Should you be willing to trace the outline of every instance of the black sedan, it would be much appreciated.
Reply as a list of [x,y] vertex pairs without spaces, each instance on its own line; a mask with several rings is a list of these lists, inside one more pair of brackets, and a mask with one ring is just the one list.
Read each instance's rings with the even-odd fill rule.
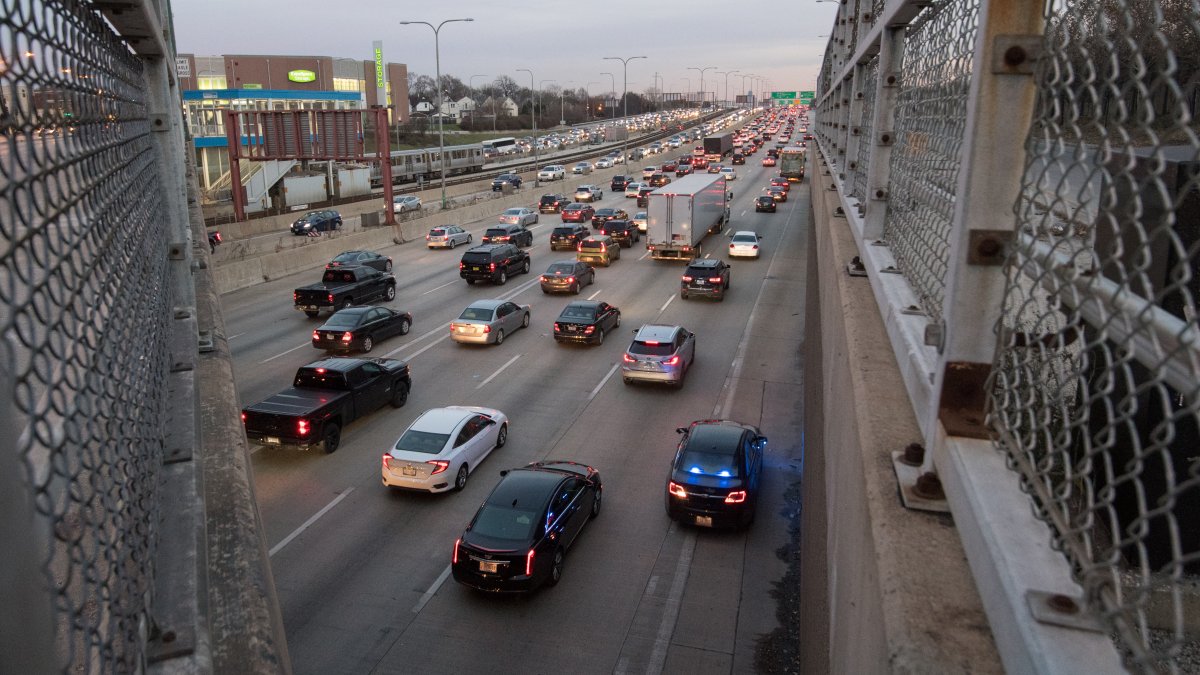
[[753,522],[760,489],[764,450],[768,441],[755,426],[728,420],[701,420],[676,430],[683,435],[674,458],[666,488],[666,511],[671,519],[704,527],[728,526],[745,527]]
[[772,195],[763,195],[755,198],[755,212],[771,212],[773,213],[777,211],[776,201]]
[[502,472],[500,482],[481,506],[460,538],[454,542],[451,570],[455,581],[479,590],[495,592],[529,592],[543,585],[555,586],[561,578],[565,555],[589,520],[600,514],[603,488],[599,473],[592,467],[569,461],[545,461]]
[[370,352],[378,341],[397,335],[404,335],[409,332],[412,322],[411,314],[384,307],[358,306],[340,310],[331,315],[324,325],[313,331],[312,344],[314,348],[335,352],[348,352],[353,351]]
[[598,228],[606,222],[610,220],[626,220],[630,217],[625,210],[618,208],[602,208],[595,211],[592,221],[592,228]]
[[640,231],[630,220],[624,219],[618,219],[606,221],[600,229],[602,233],[611,237],[623,248],[628,248],[632,247],[633,243],[640,241]]
[[601,301],[588,300],[571,302],[562,311],[552,326],[554,338],[557,342],[580,342],[602,344],[607,333],[620,326],[621,314],[619,309]]
[[292,223],[291,230],[294,235],[307,235],[336,230],[342,226],[342,218],[338,212],[333,210],[319,210],[308,212]]
[[498,176],[492,181],[492,190],[493,192],[502,190],[505,183],[507,183],[514,188],[520,188],[522,181],[521,177],[518,174],[506,173]]
[[372,251],[345,251],[338,255],[326,265],[326,269],[358,265],[370,267],[383,272],[390,272],[393,267],[392,259]]

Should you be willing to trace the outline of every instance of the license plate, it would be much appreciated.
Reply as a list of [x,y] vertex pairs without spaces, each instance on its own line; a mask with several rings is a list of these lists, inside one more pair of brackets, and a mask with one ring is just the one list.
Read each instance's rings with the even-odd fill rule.
[[696,281],[697,285],[702,286],[706,285],[706,281],[704,280],[698,280]]
[[282,440],[278,437],[270,437],[268,436],[263,439],[264,444],[276,445],[280,445]]
[[335,335],[333,334],[325,334],[324,337],[325,340],[333,340],[335,339]]
[[473,271],[481,271],[482,269],[483,268],[476,266],[471,267],[472,272]]
[[402,467],[401,473],[405,476],[416,476],[416,469],[412,467]]
[[713,527],[713,520],[711,516],[695,516],[695,523],[697,526],[708,527]]
[[496,573],[499,568],[499,563],[495,562],[480,561],[479,565],[480,571],[490,573]]

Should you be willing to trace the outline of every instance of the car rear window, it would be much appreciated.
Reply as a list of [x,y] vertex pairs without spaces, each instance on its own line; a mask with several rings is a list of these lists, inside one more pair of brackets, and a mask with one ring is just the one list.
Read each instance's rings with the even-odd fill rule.
[[439,228],[435,228],[430,230],[430,236],[444,236],[446,233],[444,229]]
[[680,458],[677,469],[692,474],[725,477],[740,477],[740,472],[735,455],[718,452],[712,452],[685,450]]
[[558,201],[556,196],[552,195],[544,195],[541,199],[541,204],[552,204]]
[[485,236],[491,237],[496,236],[504,236],[508,234],[507,230],[503,228],[490,228],[485,231]]
[[575,264],[569,262],[553,263],[547,270],[547,274],[569,274],[574,272],[575,268]]
[[503,506],[485,504],[480,510],[471,529],[479,535],[493,539],[518,542],[527,542],[531,537],[540,515],[533,511]]
[[462,312],[458,318],[464,320],[470,320],[489,321],[493,319],[494,310],[488,308],[472,307],[468,307]]
[[394,447],[394,450],[430,454],[438,454],[445,446],[450,434],[440,434],[431,432],[408,430],[403,434]]
[[478,265],[483,264],[487,264],[491,262],[491,257],[489,253],[480,252],[476,253],[470,253],[470,252],[463,255],[462,262],[469,264]]
[[585,240],[580,243],[582,248],[591,249],[602,249],[606,247],[606,242],[598,240]]
[[567,227],[557,227],[552,231],[552,236],[571,236],[577,232],[577,228]]
[[630,347],[629,352],[636,355],[653,356],[670,356],[674,351],[674,347],[673,343],[669,342],[662,343],[641,341],[635,340]]
[[517,208],[511,208],[504,211],[504,215],[510,215],[512,216],[521,215],[521,210]]
[[569,319],[587,319],[589,320],[594,318],[594,312],[593,308],[585,306],[568,305],[561,313],[560,318]]

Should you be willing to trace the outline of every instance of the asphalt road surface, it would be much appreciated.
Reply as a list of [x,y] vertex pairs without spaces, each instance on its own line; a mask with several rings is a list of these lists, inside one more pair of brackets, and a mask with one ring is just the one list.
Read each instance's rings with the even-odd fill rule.
[[[263,447],[254,452],[255,482],[294,669],[298,673],[719,673],[789,670],[796,639],[788,563],[798,515],[795,497],[802,467],[802,347],[806,241],[811,218],[806,185],[796,186],[776,214],[755,214],[753,201],[776,170],[759,166],[764,149],[736,169],[731,230],[751,229],[764,236],[760,260],[732,260],[731,291],[724,302],[679,299],[680,264],[650,260],[642,243],[636,244],[577,297],[602,299],[622,309],[622,327],[599,347],[556,345],[551,322],[573,297],[541,294],[536,275],[571,252],[550,252],[547,238],[560,217],[544,214],[535,230],[531,275],[513,277],[505,286],[467,285],[457,274],[462,250],[426,250],[419,241],[381,250],[394,258],[399,292],[390,306],[414,313],[413,331],[377,345],[371,355],[404,358],[412,364],[413,389],[406,408],[382,410],[345,428],[341,448],[334,454]],[[504,469],[547,458],[573,459],[598,467],[605,482],[604,512],[587,527],[568,555],[561,584],[526,597],[490,596],[457,585],[448,573],[452,544]],[[755,524],[745,532],[707,531],[671,523],[664,511],[665,484],[679,426],[714,416],[756,424],[769,437],[763,495]],[[454,403],[502,409],[511,419],[509,442],[485,459],[462,492],[433,495],[389,490],[380,484],[381,457],[407,425],[425,409]],[[308,340],[323,319],[311,320],[292,308],[291,289],[320,279],[315,269],[222,297],[241,403],[253,403],[287,386],[296,368],[322,356]],[[697,333],[697,359],[682,390],[623,384],[617,369],[635,328],[649,322],[681,324]],[[458,345],[449,339],[448,324],[471,300],[495,297],[532,305],[532,325],[492,347]],[[606,191],[600,206],[621,206],[635,213],[634,200]],[[707,255],[725,257],[725,234],[705,239]],[[492,219],[465,224],[478,242]],[[555,191],[592,181],[587,176],[553,185]],[[684,148],[649,158],[657,161],[687,152]]]

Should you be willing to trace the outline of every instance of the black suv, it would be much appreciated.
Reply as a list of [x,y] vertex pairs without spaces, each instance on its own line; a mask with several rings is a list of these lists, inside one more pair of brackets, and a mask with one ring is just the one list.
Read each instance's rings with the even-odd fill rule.
[[622,219],[614,219],[604,223],[600,229],[601,233],[612,237],[621,247],[628,248],[632,247],[633,243],[640,241],[640,233],[638,229],[631,221]]
[[540,213],[557,213],[561,212],[562,208],[572,202],[565,195],[559,194],[546,194],[541,197],[538,208]]
[[518,175],[510,173],[506,173],[498,176],[492,181],[492,191],[502,191],[504,183],[508,183],[514,188],[520,188],[522,180]]
[[488,228],[481,239],[484,244],[512,243],[517,246],[532,246],[533,240],[533,233],[522,225],[512,224],[499,224]]
[[767,438],[754,426],[730,420],[701,420],[676,430],[683,436],[679,443],[667,483],[666,510],[672,520],[704,527],[731,526],[745,528],[753,522],[757,505]]
[[555,227],[550,236],[550,242],[551,250],[557,250],[561,248],[568,250],[575,250],[579,242],[588,237],[590,233],[586,227],[581,224],[565,224],[561,226]]
[[730,286],[730,266],[723,261],[715,259],[695,259],[690,264],[681,278],[680,297],[685,300],[691,295],[700,295],[713,297],[717,300],[723,300]]
[[628,184],[631,180],[628,176],[622,175],[614,175],[611,180],[610,189],[614,192],[625,190]]
[[488,281],[503,285],[511,274],[528,273],[530,269],[530,259],[527,253],[509,242],[505,244],[488,244],[474,247],[465,252],[460,262],[460,277],[464,278],[469,285],[479,281]]

